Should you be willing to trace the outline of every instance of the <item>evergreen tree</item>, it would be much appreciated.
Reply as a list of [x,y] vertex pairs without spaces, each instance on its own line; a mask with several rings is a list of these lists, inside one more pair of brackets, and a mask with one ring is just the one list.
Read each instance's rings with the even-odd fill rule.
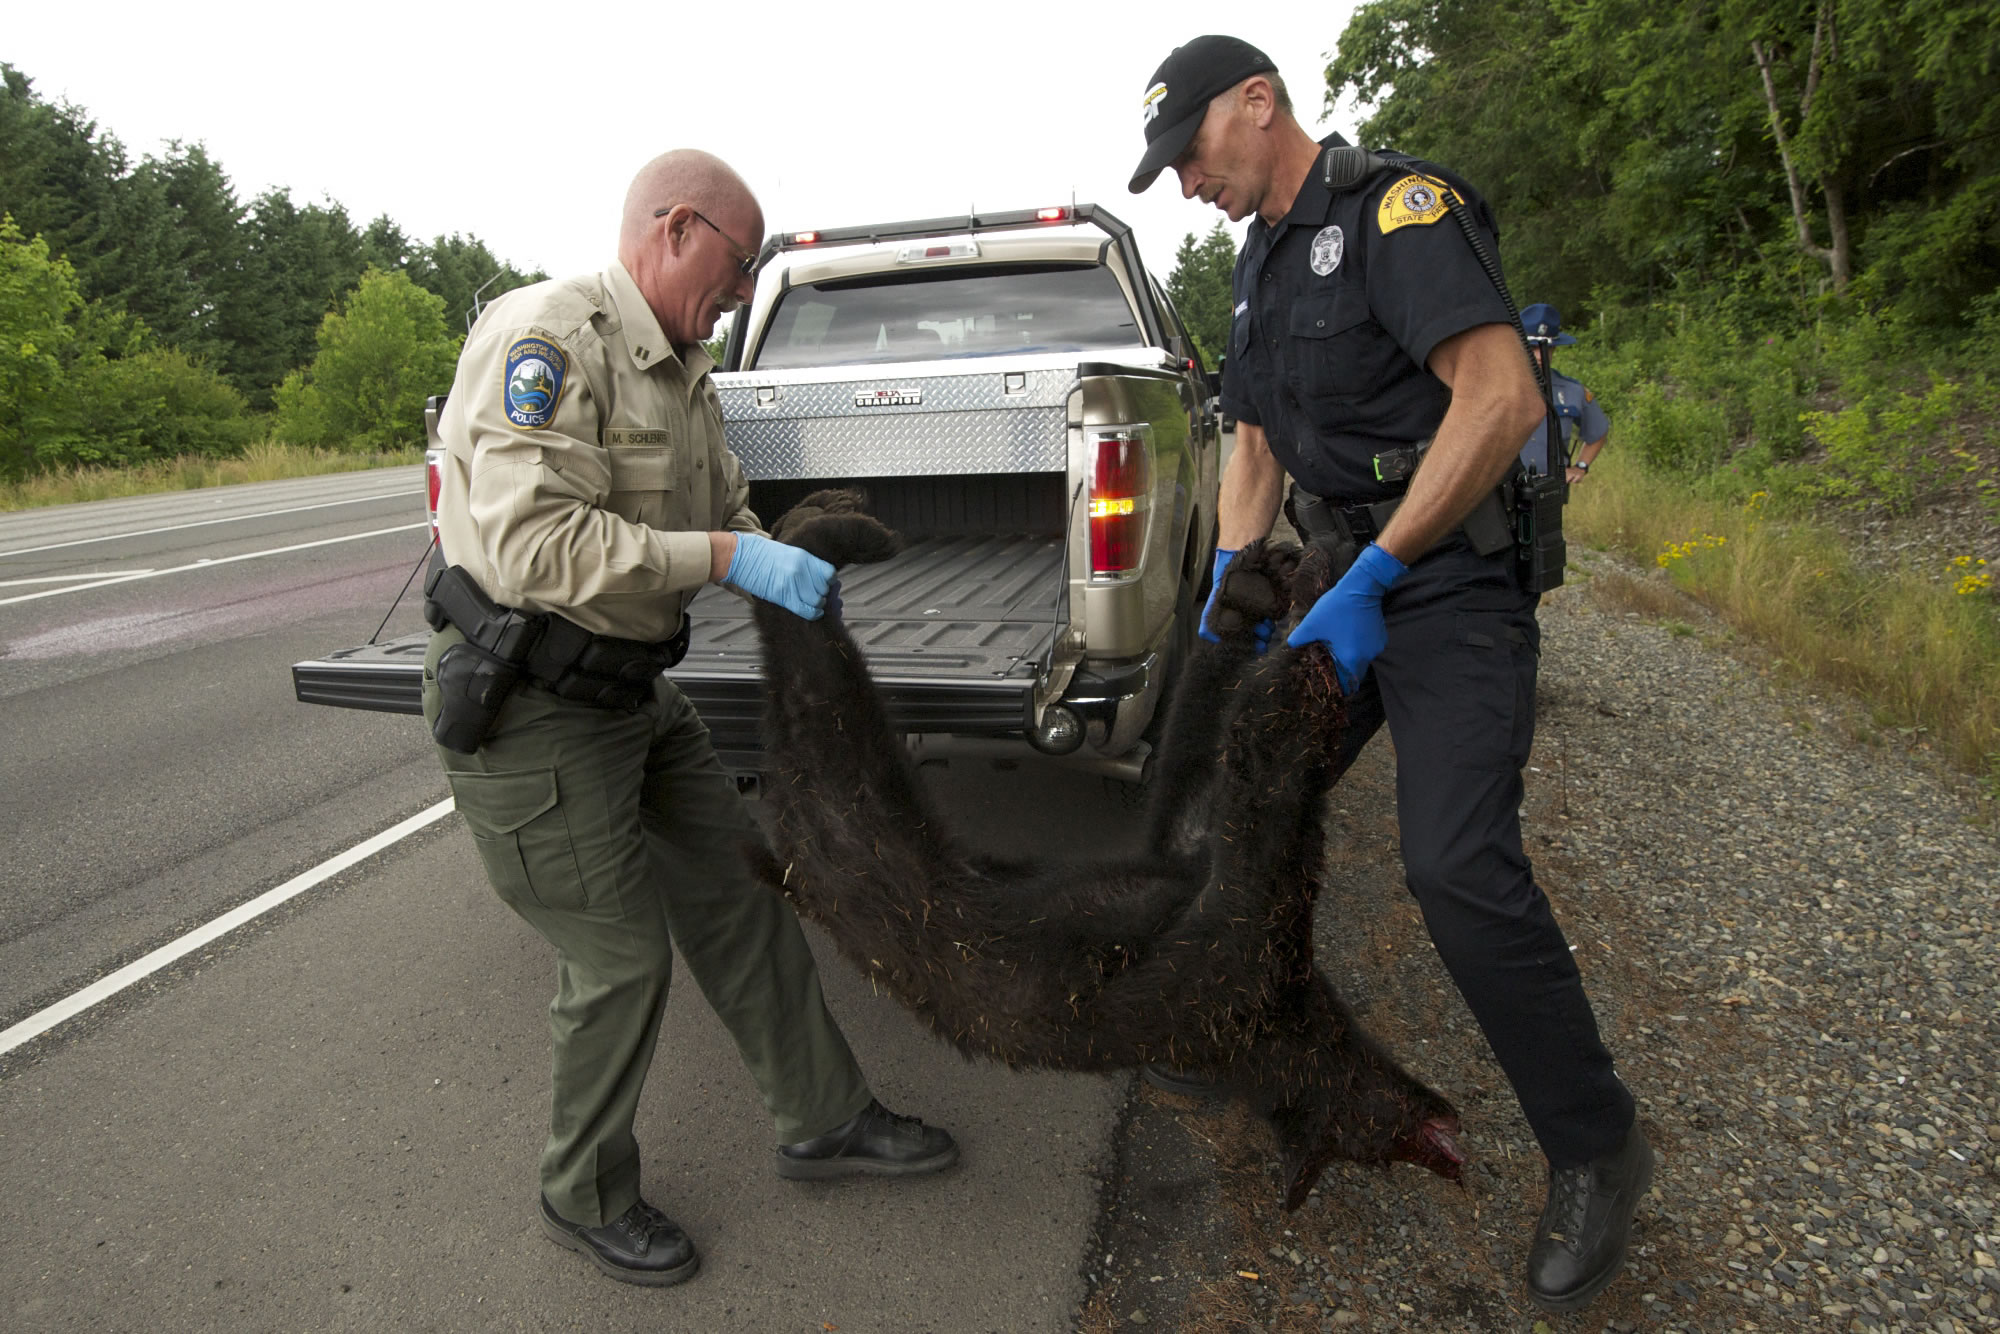
[[[200,144],[177,143],[133,166],[120,142],[71,105],[44,102],[25,74],[0,62],[0,207],[14,215],[0,235],[0,447],[0,471],[240,449],[256,431],[244,397],[263,407],[282,378],[316,356],[314,374],[292,377],[289,421],[321,423],[315,438],[376,442],[398,436],[418,419],[422,395],[450,376],[453,336],[482,283],[487,297],[534,279],[499,261],[477,238],[456,235],[416,244],[386,215],[359,232],[338,202],[299,206],[280,188],[242,206],[225,171]],[[386,275],[405,269],[445,300],[436,306],[404,278],[398,290]],[[410,365],[391,365],[384,348],[401,348]],[[414,408],[401,387],[405,374],[416,384]],[[360,282],[344,311],[335,304]]]
[[474,237],[454,233],[413,249],[407,271],[415,283],[443,299],[448,317],[460,331],[468,329],[479,305],[508,290],[547,278],[541,271],[526,275],[495,257],[485,243]]
[[250,255],[243,209],[224,170],[210,158],[204,146],[170,141],[165,157],[145,159],[136,173],[163,197],[178,249],[170,265],[158,274],[152,291],[134,294],[126,306],[165,340],[232,376],[237,362],[256,359],[248,344],[269,327],[260,311],[248,309],[244,299],[254,287],[246,272]]
[[365,266],[388,271],[402,271],[409,266],[419,247],[386,215],[381,215],[371,221],[361,236],[361,252]]
[[266,407],[273,389],[286,373],[307,363],[314,354],[316,330],[343,293],[356,285],[367,265],[363,240],[339,204],[296,206],[287,190],[275,189],[254,200],[246,223],[251,237],[246,270],[250,299],[263,313],[269,325],[258,340],[237,350],[234,366],[240,383],[248,383],[251,402]]
[[1204,239],[1188,233],[1177,251],[1174,266],[1167,281],[1167,291],[1189,332],[1199,343],[1211,368],[1227,353],[1232,313],[1231,282],[1237,249],[1225,226],[1218,221]]
[[27,236],[38,236],[70,264],[83,295],[121,305],[150,287],[174,247],[163,198],[132,178],[124,147],[116,138],[99,130],[78,107],[41,102],[28,78],[10,65],[0,64],[0,202]]

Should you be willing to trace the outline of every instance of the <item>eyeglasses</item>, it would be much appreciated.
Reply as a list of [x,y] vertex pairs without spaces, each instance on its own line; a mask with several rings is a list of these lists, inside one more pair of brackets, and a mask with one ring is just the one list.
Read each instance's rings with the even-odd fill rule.
[[[743,276],[754,276],[759,258],[756,251],[745,253],[729,234],[699,212],[690,207],[689,212],[721,236],[738,257],[736,267]],[[659,218],[668,215],[677,205],[656,209],[653,216]]]

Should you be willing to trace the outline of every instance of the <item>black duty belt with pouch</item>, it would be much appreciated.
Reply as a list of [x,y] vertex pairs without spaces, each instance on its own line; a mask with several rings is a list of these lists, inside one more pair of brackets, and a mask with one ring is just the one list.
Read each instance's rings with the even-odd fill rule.
[[[1358,554],[1361,547],[1379,536],[1403,501],[1402,495],[1369,504],[1342,505],[1304,490],[1294,482],[1284,505],[1286,516],[1303,539],[1326,548],[1333,557],[1337,571],[1343,571]],[[1484,496],[1459,527],[1471,547],[1480,556],[1489,557],[1516,546],[1511,478]]]
[[443,653],[435,669],[442,705],[432,733],[439,744],[461,753],[473,753],[490,734],[505,699],[524,680],[569,701],[607,709],[635,709],[652,697],[653,680],[684,657],[691,637],[691,620],[684,615],[676,636],[656,644],[595,634],[554,613],[529,613],[496,604],[462,568],[435,560],[426,578],[424,612],[434,631],[454,625],[466,638]]

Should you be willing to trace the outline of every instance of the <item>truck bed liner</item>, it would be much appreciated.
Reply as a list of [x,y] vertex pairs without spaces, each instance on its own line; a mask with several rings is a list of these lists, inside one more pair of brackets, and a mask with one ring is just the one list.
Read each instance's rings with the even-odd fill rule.
[[[1016,733],[1032,723],[1033,693],[1042,661],[1066,620],[1063,542],[1057,537],[945,537],[916,541],[891,561],[848,569],[841,581],[844,620],[864,650],[895,727],[906,732]],[[689,607],[696,627],[688,656],[669,672],[701,713],[725,759],[756,751],[762,694],[758,673],[759,646],[748,602],[719,588],[708,588]],[[292,667],[297,698],[303,702],[419,714],[424,634],[336,652]]]

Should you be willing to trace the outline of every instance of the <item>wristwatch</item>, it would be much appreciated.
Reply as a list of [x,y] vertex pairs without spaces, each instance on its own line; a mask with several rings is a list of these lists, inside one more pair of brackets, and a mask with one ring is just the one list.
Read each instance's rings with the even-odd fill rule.
[[1590,464],[1579,458],[1576,462],[1571,465],[1581,472],[1588,472]]

